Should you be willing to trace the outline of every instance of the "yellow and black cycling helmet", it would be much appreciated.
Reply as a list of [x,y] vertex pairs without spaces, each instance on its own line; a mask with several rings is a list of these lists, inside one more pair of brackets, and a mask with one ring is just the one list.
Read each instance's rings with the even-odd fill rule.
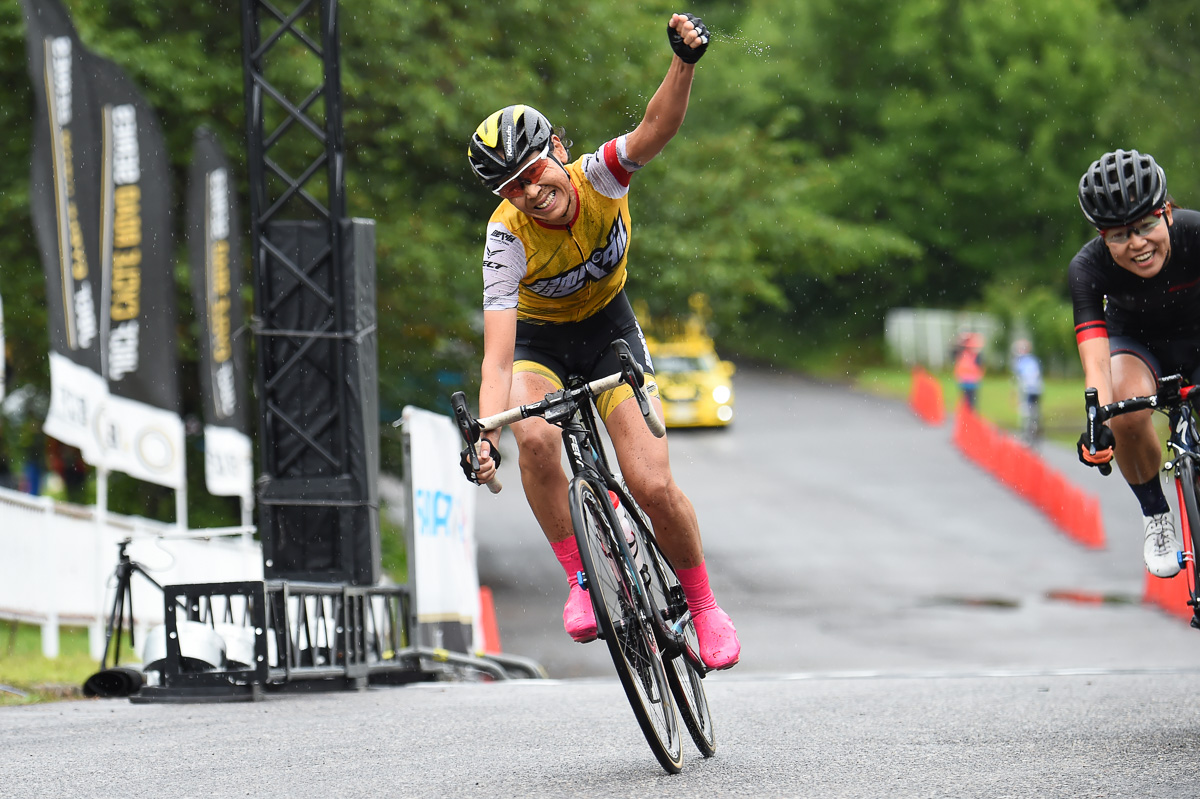
[[495,189],[533,154],[541,152],[549,143],[553,131],[546,117],[532,107],[524,105],[511,105],[489,115],[472,134],[468,149],[468,159],[473,171],[489,189]]
[[1168,198],[1166,181],[1164,172],[1151,156],[1133,150],[1127,151],[1119,149],[1103,156],[1091,164],[1080,180],[1078,194],[1080,206],[1086,218],[1097,229],[1113,228],[1134,223],[1164,205]]

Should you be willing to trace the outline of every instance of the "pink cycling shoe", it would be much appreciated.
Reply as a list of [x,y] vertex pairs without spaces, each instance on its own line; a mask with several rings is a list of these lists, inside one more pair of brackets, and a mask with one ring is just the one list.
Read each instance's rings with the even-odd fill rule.
[[718,670],[730,668],[739,661],[741,646],[736,634],[736,630],[729,616],[717,606],[693,616],[693,622],[699,642],[701,660],[710,669]]
[[569,595],[563,611],[563,622],[566,631],[575,642],[584,643],[597,639],[597,624],[589,594],[578,585],[572,582]]

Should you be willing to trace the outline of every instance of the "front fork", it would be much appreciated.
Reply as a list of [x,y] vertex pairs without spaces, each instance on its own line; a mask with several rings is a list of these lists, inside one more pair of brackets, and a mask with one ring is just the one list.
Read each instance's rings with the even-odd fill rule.
[[[1193,616],[1190,623],[1192,627],[1200,629],[1200,599],[1197,595],[1197,587],[1194,581],[1194,572],[1189,564],[1195,561],[1195,555],[1192,530],[1186,503],[1183,482],[1184,474],[1176,466],[1181,458],[1189,457],[1188,453],[1176,450],[1175,457],[1164,465],[1164,470],[1172,472],[1177,492],[1177,507],[1183,546],[1179,555],[1179,565],[1186,575],[1189,597],[1188,604],[1193,610]],[[1193,470],[1189,470],[1194,478],[1194,463]]]

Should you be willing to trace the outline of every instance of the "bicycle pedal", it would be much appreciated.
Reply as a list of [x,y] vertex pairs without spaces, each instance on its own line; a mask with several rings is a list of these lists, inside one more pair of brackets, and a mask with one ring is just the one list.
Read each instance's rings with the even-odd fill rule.
[[1190,626],[1197,629],[1200,629],[1200,618],[1193,616],[1190,622]]

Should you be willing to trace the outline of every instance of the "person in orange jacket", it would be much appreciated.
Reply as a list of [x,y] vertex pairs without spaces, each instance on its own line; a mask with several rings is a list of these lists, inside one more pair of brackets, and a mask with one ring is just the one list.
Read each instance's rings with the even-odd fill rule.
[[971,409],[975,408],[978,390],[985,371],[982,354],[983,346],[983,338],[979,333],[967,332],[960,335],[952,354],[954,377],[961,390],[963,402]]

